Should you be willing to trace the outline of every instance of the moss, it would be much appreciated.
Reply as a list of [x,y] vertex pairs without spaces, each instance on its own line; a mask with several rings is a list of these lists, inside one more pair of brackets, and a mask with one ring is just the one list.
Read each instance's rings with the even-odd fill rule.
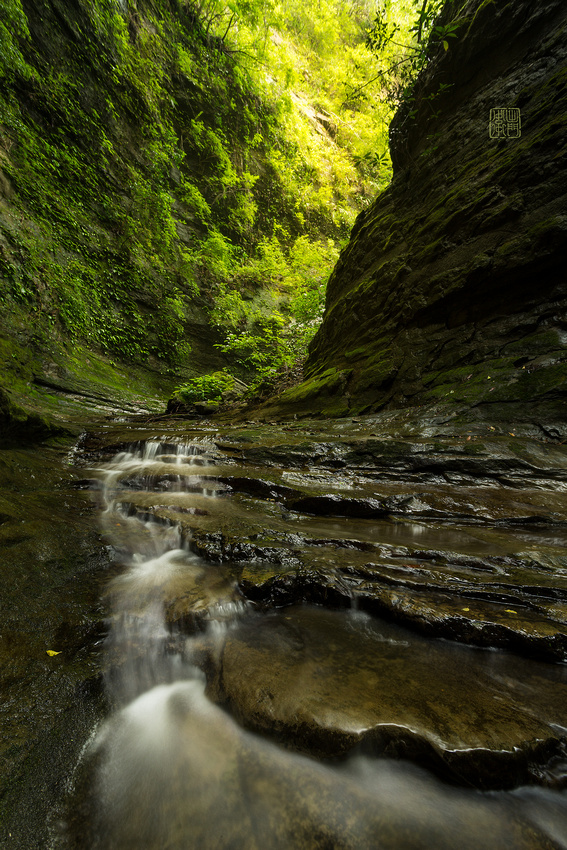
[[493,396],[493,401],[528,401],[544,397],[549,393],[567,394],[567,362],[553,364],[536,367],[531,372],[529,367],[519,368],[514,376],[514,380],[506,385],[496,386]]
[[19,445],[26,442],[33,442],[42,441],[57,435],[68,433],[67,429],[57,425],[47,417],[32,412],[22,407],[10,397],[10,395],[0,388],[0,442],[2,446]]
[[517,371],[514,367],[511,358],[495,358],[475,364],[471,364],[451,369],[441,370],[424,374],[423,383],[426,389],[422,396],[425,403],[442,400],[456,404],[475,404],[482,400],[493,400],[496,389],[503,385],[508,385],[510,379]]
[[561,342],[558,330],[554,329],[534,332],[504,346],[503,351],[511,356],[526,355],[531,358],[535,355],[547,353],[556,349],[562,349]]
[[368,350],[367,346],[360,346],[360,347],[344,352],[344,358],[347,360],[353,359],[357,359],[367,354]]
[[377,389],[388,380],[391,378],[394,371],[391,354],[388,350],[379,350],[370,357],[357,373],[353,382],[357,393],[362,393],[367,389]]
[[281,397],[282,400],[299,401],[309,398],[315,399],[322,394],[327,394],[337,388],[344,386],[348,373],[339,371],[334,367],[326,370],[320,375],[303,382],[297,386],[284,391]]
[[303,234],[314,240],[322,234],[344,238],[348,230],[356,190],[336,187],[342,212],[315,201],[308,145],[301,146],[290,136],[287,104],[270,96],[236,51],[227,50],[221,38],[212,41],[204,23],[182,5],[157,0],[121,11],[102,0],[81,0],[73,5],[24,2],[25,15],[17,0],[9,1],[19,11],[11,38],[19,49],[0,96],[0,298],[4,312],[23,315],[34,330],[34,345],[46,363],[56,349],[70,364],[73,351],[89,351],[142,370],[150,362],[164,373],[173,369],[186,379],[201,371],[204,351],[212,351],[211,368],[223,365],[213,347],[219,332],[209,324],[206,343],[199,340],[200,360],[192,350],[195,324],[205,327],[213,298],[249,257],[254,257],[259,240],[278,231],[284,242]]
[[421,396],[425,402],[437,401],[441,400],[455,404],[475,405],[480,403],[525,402],[543,398],[550,393],[563,393],[567,380],[567,362],[519,366],[514,366],[512,360],[496,359],[479,365],[438,372],[428,376],[427,389]]
[[443,247],[444,239],[440,238],[419,250],[415,255],[415,263],[418,265],[424,264],[432,261],[438,258],[439,254],[443,252]]
[[316,410],[325,416],[336,417],[348,414],[350,409],[350,401],[345,391],[351,372],[350,370],[339,370],[335,368],[331,368],[316,377],[311,378],[294,387],[287,389],[276,398],[271,400],[264,406],[259,411],[267,416],[302,414],[308,414]]

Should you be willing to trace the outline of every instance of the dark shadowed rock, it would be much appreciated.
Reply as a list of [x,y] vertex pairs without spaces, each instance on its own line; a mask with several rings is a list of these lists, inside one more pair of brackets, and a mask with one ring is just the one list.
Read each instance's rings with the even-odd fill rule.
[[89,494],[72,489],[74,474],[68,462],[72,445],[5,450],[0,451],[0,726],[0,846],[21,848],[44,847],[48,821],[64,793],[71,769],[89,732],[106,709],[100,679],[99,653],[105,634],[100,593],[111,568],[111,556],[99,533],[94,509]]

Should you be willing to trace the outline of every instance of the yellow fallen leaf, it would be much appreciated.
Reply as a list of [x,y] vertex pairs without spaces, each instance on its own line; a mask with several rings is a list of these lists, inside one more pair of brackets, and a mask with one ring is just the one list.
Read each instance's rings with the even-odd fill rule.
[[517,614],[517,612],[511,609],[505,609],[505,612],[508,613]]
[[470,608],[466,607],[462,609],[462,610],[466,612],[470,611]]
[[46,649],[46,653],[50,656],[55,656],[59,654],[60,654],[61,651],[47,650]]
[[511,436],[515,436],[515,434],[511,432],[509,432],[510,437]]

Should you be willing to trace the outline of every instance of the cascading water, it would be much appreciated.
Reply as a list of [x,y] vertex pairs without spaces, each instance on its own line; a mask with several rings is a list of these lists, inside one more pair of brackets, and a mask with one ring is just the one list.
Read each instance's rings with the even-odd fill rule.
[[[164,444],[156,441],[132,446],[98,469],[101,519],[105,535],[114,548],[121,571],[111,581],[107,590],[110,629],[106,645],[105,683],[107,695],[116,712],[95,737],[84,756],[97,762],[92,788],[92,817],[84,833],[82,826],[71,822],[64,841],[78,847],[170,847],[164,812],[170,808],[162,798],[175,759],[189,706],[198,708],[201,715],[213,709],[204,695],[204,675],[194,662],[215,653],[227,628],[245,609],[230,583],[221,581],[216,570],[190,551],[190,537],[177,523],[159,520],[151,513],[132,509],[128,493],[164,487],[169,494],[196,494],[198,501],[215,498],[215,489],[198,474],[206,462],[198,445]],[[174,621],[168,622],[168,603],[192,594],[193,607],[201,616],[199,633],[189,637]]]
[[[206,644],[212,652],[214,640],[221,640],[223,631],[230,621],[227,612],[236,617],[244,605],[236,600],[233,587],[218,580],[218,573],[190,550],[190,532],[175,523],[157,519],[153,513],[132,509],[128,494],[133,490],[150,491],[158,486],[166,486],[168,494],[195,494],[199,500],[215,498],[215,490],[200,475],[206,460],[198,445],[168,444],[151,441],[119,454],[101,470],[102,526],[117,552],[124,569],[109,584],[110,631],[107,643],[106,681],[108,694],[113,704],[123,707],[140,695],[159,685],[202,678],[193,662],[199,645]],[[205,595],[207,628],[202,638],[188,637],[177,627],[173,617],[168,623],[168,604],[197,590]]]
[[[560,794],[540,789],[488,795],[449,787],[407,763],[357,756],[337,765],[324,764],[286,750],[247,731],[209,698],[206,671],[223,666],[223,646],[231,629],[260,630],[267,616],[254,613],[242,602],[231,579],[191,551],[190,514],[216,510],[216,487],[206,475],[208,459],[202,445],[165,444],[155,441],[131,447],[98,470],[103,529],[121,565],[107,590],[110,629],[106,649],[105,684],[112,711],[86,750],[65,827],[54,845],[69,850],[279,850],[290,848],[392,848],[472,848],[567,848],[564,800]],[[366,630],[375,647],[388,646],[392,652],[407,652],[409,644],[399,637],[379,634],[366,614],[347,612],[346,629]],[[148,510],[157,500],[189,517],[182,525]],[[293,635],[305,658],[302,675],[321,676],[317,658]]]

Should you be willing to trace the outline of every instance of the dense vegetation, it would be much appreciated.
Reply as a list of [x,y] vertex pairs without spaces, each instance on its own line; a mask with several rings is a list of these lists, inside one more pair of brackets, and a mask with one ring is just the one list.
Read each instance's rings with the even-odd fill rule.
[[[38,359],[49,359],[77,373],[83,369],[85,349],[112,365],[113,360],[152,367],[175,382],[225,366],[248,381],[262,378],[302,357],[322,313],[326,280],[358,211],[388,182],[387,126],[397,100],[407,95],[411,70],[424,55],[419,45],[439,3],[401,2],[376,8],[370,0],[290,0],[281,4],[271,0],[76,0],[3,0],[0,9],[0,223],[0,298],[6,319],[0,346],[0,364],[6,385],[28,380]],[[400,55],[400,45],[414,43]]]

